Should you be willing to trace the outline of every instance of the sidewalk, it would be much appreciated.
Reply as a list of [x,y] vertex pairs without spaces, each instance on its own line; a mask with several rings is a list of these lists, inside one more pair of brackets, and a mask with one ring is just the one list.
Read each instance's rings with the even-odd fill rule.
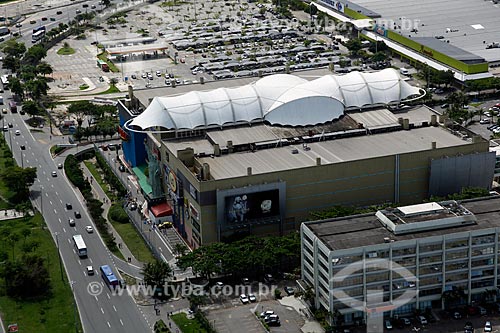
[[7,220],[19,218],[24,216],[24,214],[13,209],[8,209],[10,210],[1,210],[0,213],[0,220]]
[[[99,200],[103,203],[102,207],[104,211],[102,216],[107,220],[108,227],[114,238],[118,246],[120,251],[124,257],[130,259],[128,262],[130,264],[136,266],[140,268],[143,266],[143,263],[136,259],[132,252],[128,248],[126,244],[118,233],[114,228],[107,218],[109,210],[111,206],[111,200],[107,196],[103,190],[96,181],[92,181],[93,177],[86,165],[82,162],[80,165],[83,171],[84,176],[90,180],[91,187],[95,198]],[[115,257],[116,260],[120,258]]]
[[279,300],[279,303],[286,307],[291,307],[301,315],[305,320],[305,324],[301,327],[301,331],[307,333],[323,333],[325,332],[321,325],[312,317],[306,305],[302,301],[302,300],[293,296],[283,297],[283,298]]

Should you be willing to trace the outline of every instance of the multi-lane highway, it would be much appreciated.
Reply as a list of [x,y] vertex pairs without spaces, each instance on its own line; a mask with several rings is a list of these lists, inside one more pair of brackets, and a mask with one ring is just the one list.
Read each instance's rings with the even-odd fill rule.
[[[30,131],[26,126],[24,120],[28,117],[9,113],[3,116],[5,125],[11,122],[13,126],[5,133],[7,142],[11,147],[14,157],[19,165],[36,167],[38,178],[30,190],[35,204],[42,212],[49,229],[59,247],[61,255],[68,278],[71,282],[85,332],[151,332],[152,329],[148,326],[133,299],[129,295],[112,296],[112,292],[103,282],[98,270],[99,266],[107,264],[111,265],[116,273],[116,269],[111,256],[97,232],[87,234],[85,227],[90,224],[96,229],[85,209],[83,199],[72,187],[64,175],[64,171],[56,167],[62,160],[52,160],[49,147],[56,142],[51,142],[47,128],[42,132]],[[72,240],[74,234],[82,234],[88,249],[88,258],[82,259],[75,252]],[[86,272],[86,265],[92,265],[95,270],[94,276],[88,276]],[[75,226],[71,227],[68,222],[69,218],[73,218],[77,221]],[[8,91],[3,94],[6,104],[10,97]],[[74,211],[81,211],[81,218],[75,218]],[[71,203],[72,210],[66,209],[66,203]],[[93,287],[90,293],[88,287],[94,281]],[[22,145],[26,147],[25,151],[20,150]],[[101,288],[103,293],[95,295]],[[54,170],[58,176],[51,175]],[[19,129],[19,135],[14,134]]]

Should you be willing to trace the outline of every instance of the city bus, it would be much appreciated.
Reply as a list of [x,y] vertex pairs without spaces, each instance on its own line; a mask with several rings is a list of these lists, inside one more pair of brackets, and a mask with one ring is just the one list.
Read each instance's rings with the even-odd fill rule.
[[110,266],[108,265],[102,265],[104,266],[100,266],[100,271],[103,279],[106,284],[111,288],[115,288],[119,285],[119,281],[117,278],[114,274]]
[[73,238],[73,242],[78,255],[80,256],[78,257],[87,257],[87,248],[82,236],[83,235],[74,235]]
[[42,39],[45,35],[45,30],[40,30],[38,31],[33,33],[32,36],[32,43],[35,43]]
[[9,104],[9,106],[11,113],[17,113],[17,105],[15,101],[10,101]]

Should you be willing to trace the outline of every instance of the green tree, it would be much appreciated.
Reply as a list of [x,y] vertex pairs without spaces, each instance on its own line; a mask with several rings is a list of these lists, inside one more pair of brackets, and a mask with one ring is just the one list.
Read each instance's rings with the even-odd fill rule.
[[371,60],[376,63],[381,62],[383,62],[387,60],[387,56],[385,52],[377,52],[371,56]]
[[43,75],[48,75],[53,73],[53,70],[51,65],[45,62],[40,62],[36,67],[36,72]]
[[37,102],[33,101],[34,100],[30,100],[23,103],[23,110],[32,117],[40,114],[41,113],[41,109]]
[[50,296],[52,288],[48,270],[47,269],[43,259],[39,256],[35,255],[25,255],[19,260],[13,260],[6,263],[4,268],[0,273],[6,282],[6,292],[8,296],[24,299],[31,299]]
[[188,249],[184,244],[180,243],[176,243],[173,250],[173,254],[177,256],[184,256],[184,255],[188,250]]
[[91,114],[93,109],[94,109],[94,105],[88,101],[75,101],[77,102],[73,102],[68,106],[67,111],[75,116],[77,120],[78,126],[78,127],[82,127],[83,119],[86,115]]
[[36,177],[36,168],[22,168],[18,166],[12,166],[7,168],[2,172],[1,176],[6,186],[10,191],[14,193],[13,200],[15,202],[23,202],[29,200],[29,187],[33,184]]
[[357,38],[354,38],[349,40],[344,44],[347,49],[348,49],[353,56],[358,55],[359,52],[362,48],[361,40]]
[[41,60],[46,57],[47,53],[46,49],[40,44],[38,44],[29,48],[23,58],[23,63],[25,63],[34,66],[38,65]]
[[12,93],[18,96],[22,99],[24,98],[24,88],[20,80],[16,77],[13,77],[9,79],[9,87]]
[[143,268],[142,273],[144,277],[144,281],[147,285],[155,287],[155,295],[164,296],[166,293],[164,288],[167,280],[172,274],[172,270],[170,266],[166,262],[157,260],[158,261],[147,263]]

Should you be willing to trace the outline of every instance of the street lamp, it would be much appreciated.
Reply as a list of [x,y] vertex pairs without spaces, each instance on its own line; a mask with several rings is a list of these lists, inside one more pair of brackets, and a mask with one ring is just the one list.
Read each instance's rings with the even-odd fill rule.
[[74,313],[75,332],[76,333],[78,333],[77,314],[76,299],[76,296],[74,292],[74,288],[73,285],[76,284],[76,281],[70,281],[72,293],[73,293],[73,297]]
[[56,242],[57,249],[58,251],[59,262],[60,268],[61,280],[64,284],[64,277],[62,267],[62,263],[60,250],[59,246],[58,237],[59,232],[55,232]]
[[44,186],[40,185],[40,208],[42,216],[43,216],[43,187]]
[[20,148],[21,152],[21,156],[22,168],[24,168],[24,164],[23,162],[24,158],[24,154],[23,151],[27,148],[23,145],[21,145]]

